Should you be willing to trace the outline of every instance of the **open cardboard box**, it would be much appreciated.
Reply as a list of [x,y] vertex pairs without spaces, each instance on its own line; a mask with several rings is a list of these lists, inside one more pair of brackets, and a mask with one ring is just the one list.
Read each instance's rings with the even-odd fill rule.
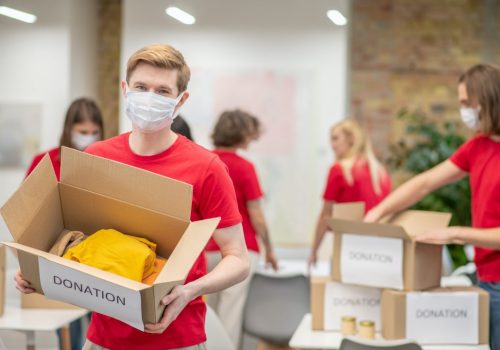
[[[49,158],[46,156],[32,173],[1,209],[1,213],[15,241],[3,243],[17,250],[21,272],[37,292],[53,299],[65,302],[116,318],[143,331],[145,323],[155,323],[159,321],[165,308],[159,301],[176,286],[183,283],[194,263],[201,253],[220,220],[216,218],[191,222],[192,186],[188,184],[120,163],[67,148],[63,148],[61,154],[61,180],[57,181]],[[148,285],[47,253],[64,230],[79,230],[89,235],[103,228],[112,228],[127,234],[144,237],[157,244],[157,255],[169,259],[152,286]]]
[[[338,282],[384,288],[389,288],[401,290],[423,290],[439,286],[442,266],[442,246],[415,242],[415,237],[431,229],[443,228],[448,226],[452,214],[439,212],[408,210],[386,218],[379,223],[369,223],[363,222],[364,208],[361,203],[334,204],[334,216],[327,221],[334,234],[334,250],[332,262],[332,279]],[[345,219],[346,215],[350,215],[349,221]]]
[[391,290],[383,290],[381,299],[382,335],[385,339],[401,339],[408,338],[413,339],[423,344],[487,344],[489,340],[489,294],[480,288],[474,287],[450,287],[446,288],[437,288],[423,292],[410,292]]

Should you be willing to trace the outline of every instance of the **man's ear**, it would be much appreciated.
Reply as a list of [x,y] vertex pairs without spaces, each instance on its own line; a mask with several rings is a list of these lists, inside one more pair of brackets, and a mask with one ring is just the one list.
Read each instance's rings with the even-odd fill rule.
[[125,98],[126,96],[127,89],[128,85],[126,81],[124,80],[122,80],[121,83],[121,88],[123,97]]
[[189,97],[190,96],[188,91],[185,91],[177,106],[177,108],[179,108],[186,102]]

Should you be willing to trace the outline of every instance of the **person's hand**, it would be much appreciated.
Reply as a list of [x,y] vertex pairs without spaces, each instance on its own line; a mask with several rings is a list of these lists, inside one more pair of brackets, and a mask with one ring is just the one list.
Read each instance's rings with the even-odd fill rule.
[[382,216],[379,212],[376,207],[370,210],[369,210],[365,216],[363,221],[365,222],[372,223],[378,222],[381,218]]
[[267,251],[266,254],[265,260],[266,262],[266,266],[269,265],[273,268],[274,271],[278,271],[278,262],[273,252],[271,251]]
[[163,316],[159,323],[153,324],[150,323],[145,325],[145,332],[150,333],[155,333],[159,334],[164,332],[167,327],[174,321],[186,306],[193,298],[190,290],[189,285],[182,285],[177,286],[168,294],[161,300],[161,304],[167,305],[164,311]]
[[415,240],[418,242],[433,244],[441,245],[448,244],[464,244],[457,240],[457,230],[460,228],[454,227],[445,228],[430,230],[423,234],[418,236]]
[[20,270],[18,270],[15,275],[14,279],[16,284],[16,289],[25,294],[35,293],[34,292],[36,291],[30,285],[30,283],[26,280],[24,278]]
[[308,261],[308,268],[309,270],[316,265],[317,261],[317,253],[313,251],[310,255]]

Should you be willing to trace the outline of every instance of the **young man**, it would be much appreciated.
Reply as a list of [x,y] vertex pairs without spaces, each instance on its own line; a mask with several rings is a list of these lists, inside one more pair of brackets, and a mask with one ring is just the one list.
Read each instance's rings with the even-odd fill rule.
[[[126,103],[126,113],[133,125],[133,131],[93,145],[85,151],[89,153],[118,161],[182,181],[193,185],[192,220],[221,216],[221,221],[213,237],[221,249],[223,259],[210,273],[206,275],[206,260],[201,254],[189,273],[185,285],[175,287],[161,302],[167,306],[160,323],[146,325],[146,332],[142,332],[114,319],[97,313],[93,314],[84,349],[143,349],[154,350],[177,349],[204,349],[206,338],[204,327],[206,307],[200,296],[227,288],[245,279],[249,270],[249,261],[234,189],[226,168],[216,155],[171,131],[171,123],[188,97],[187,86],[190,76],[190,71],[181,53],[167,45],[151,45],[139,50],[131,56],[127,64],[126,80],[121,84]],[[30,292],[29,284],[19,273],[16,277],[17,287],[23,292]]]

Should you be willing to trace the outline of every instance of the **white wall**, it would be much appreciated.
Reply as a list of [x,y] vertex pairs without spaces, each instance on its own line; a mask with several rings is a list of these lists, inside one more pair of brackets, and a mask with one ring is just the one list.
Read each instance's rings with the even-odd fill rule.
[[[35,24],[27,24],[0,15],[0,103],[33,103],[41,105],[41,115],[40,144],[38,151],[46,150],[57,145],[62,127],[66,109],[73,98],[83,95],[95,97],[96,81],[97,11],[97,0],[43,0],[12,0],[2,1],[1,5],[8,6],[34,14],[39,18]],[[4,203],[20,184],[23,179],[26,169],[0,169],[0,205]],[[0,220],[0,240],[7,240],[11,238],[2,220]]]
[[[278,77],[291,75],[302,85],[296,87],[301,97],[300,101],[289,101],[298,113],[295,119],[288,121],[297,132],[289,135],[280,134],[272,120],[265,120],[265,103],[273,103],[273,98],[278,98],[280,94],[266,86],[262,86],[263,93],[256,92],[255,97],[236,98],[247,109],[260,116],[268,132],[247,154],[256,162],[267,197],[265,205],[274,240],[285,244],[304,243],[310,240],[317,214],[321,204],[321,195],[328,168],[334,160],[328,145],[328,127],[346,115],[347,27],[335,27],[326,17],[326,10],[337,7],[344,13],[348,12],[348,0],[331,1],[323,0],[308,1],[288,0],[235,2],[231,0],[215,0],[208,2],[188,0],[176,4],[196,16],[198,22],[192,26],[185,26],[166,16],[164,11],[169,2],[154,0],[143,2],[124,0],[122,56],[122,72],[124,72],[127,59],[136,50],[150,43],[169,43],[181,51],[192,69],[191,96],[182,113],[191,124],[196,140],[205,146],[210,147],[208,134],[221,107],[206,102],[207,95],[213,94],[209,86],[199,86],[208,82],[207,75],[215,79],[243,73],[276,73]],[[284,137],[293,140],[292,151],[281,154],[268,154],[278,139]],[[122,112],[121,131],[130,130],[130,124]],[[226,107],[237,107],[230,101],[225,101]]]

